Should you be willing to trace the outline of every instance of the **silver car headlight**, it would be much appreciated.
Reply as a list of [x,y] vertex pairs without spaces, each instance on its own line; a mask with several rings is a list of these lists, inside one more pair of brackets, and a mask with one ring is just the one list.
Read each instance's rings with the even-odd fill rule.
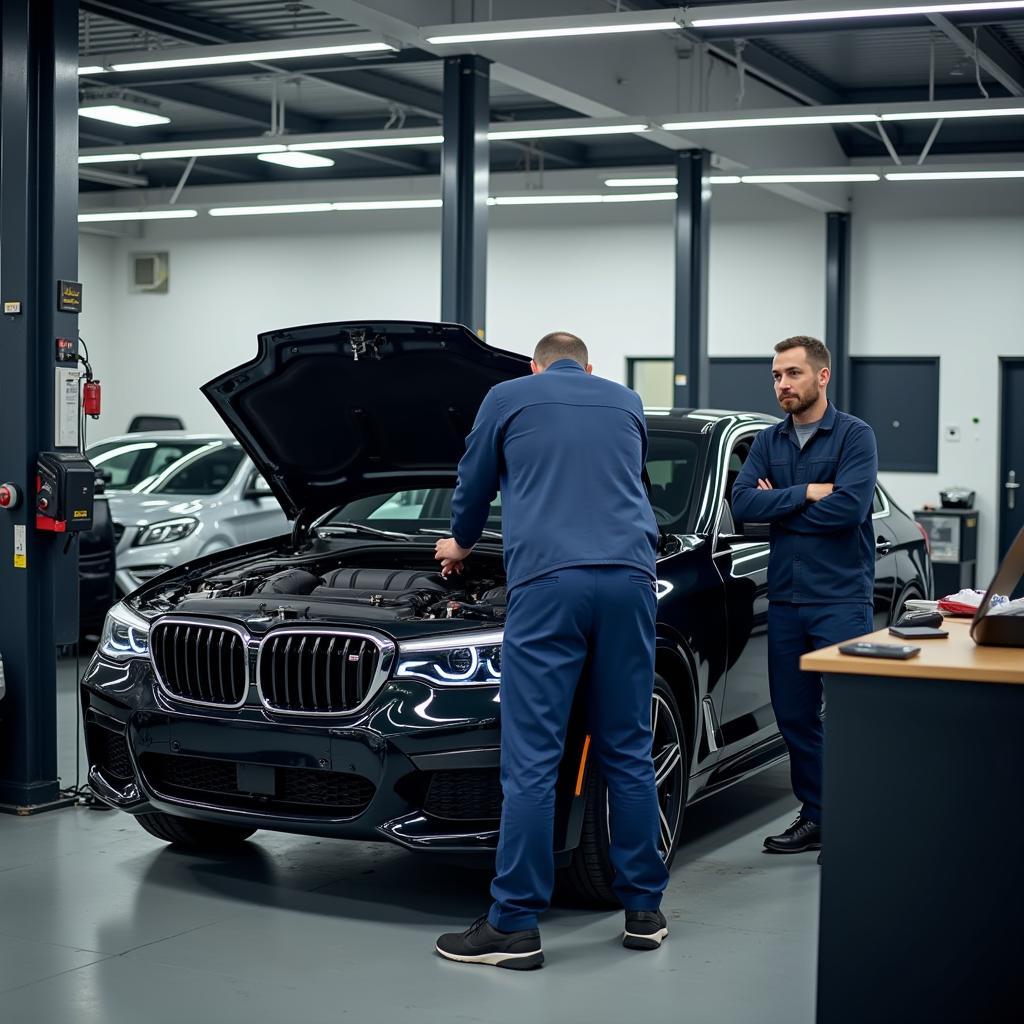
[[443,640],[426,639],[400,643],[396,675],[400,677],[418,676],[443,685],[464,685],[499,684],[501,676],[501,649],[503,634],[499,630],[489,632],[465,633],[457,637],[447,637]]
[[103,656],[114,660],[121,661],[133,658],[147,658],[149,654],[149,623],[128,608],[123,602],[119,602],[108,611],[104,624],[98,649]]
[[135,546],[141,546],[174,542],[182,540],[192,534],[199,525],[199,520],[191,517],[183,517],[153,524],[142,530],[135,542]]

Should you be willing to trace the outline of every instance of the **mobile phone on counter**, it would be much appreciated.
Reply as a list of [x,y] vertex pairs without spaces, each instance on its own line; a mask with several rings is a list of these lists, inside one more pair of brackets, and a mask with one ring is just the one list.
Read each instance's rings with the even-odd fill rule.
[[941,638],[948,637],[948,630],[922,626],[893,626],[888,629],[890,634],[903,639],[920,639]]
[[920,647],[907,644],[890,644],[865,641],[843,644],[837,649],[843,654],[859,656],[900,660],[906,660],[915,656],[921,651]]

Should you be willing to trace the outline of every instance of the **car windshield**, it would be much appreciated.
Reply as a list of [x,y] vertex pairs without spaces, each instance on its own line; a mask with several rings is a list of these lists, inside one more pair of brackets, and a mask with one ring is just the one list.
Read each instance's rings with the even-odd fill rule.
[[98,442],[87,449],[86,455],[106,481],[107,490],[128,490],[140,483],[161,473],[183,457],[192,453],[208,443],[200,440],[136,440],[119,439]]
[[209,495],[217,494],[227,487],[244,457],[242,449],[236,445],[225,447],[217,447],[194,455],[149,489],[147,493],[160,494]]
[[[401,533],[415,533],[420,530],[447,532],[450,526],[453,488],[420,488],[385,492],[358,499],[341,507],[323,525],[354,523]],[[696,477],[699,447],[695,440],[676,433],[665,432],[650,434],[647,468],[652,482],[651,501],[659,525],[682,530],[689,514]],[[501,531],[501,497],[500,492],[490,507],[485,527],[489,531]]]

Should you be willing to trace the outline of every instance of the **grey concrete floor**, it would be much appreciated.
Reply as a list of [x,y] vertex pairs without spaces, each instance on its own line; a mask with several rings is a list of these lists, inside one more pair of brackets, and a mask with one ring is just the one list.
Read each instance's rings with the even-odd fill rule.
[[[148,836],[126,815],[77,807],[24,818],[0,816],[0,1019],[7,1024],[98,1024],[321,1021],[522,1022],[684,1021],[688,1024],[799,1023],[813,1020],[819,876],[814,854],[777,858],[760,853],[762,836],[789,823],[793,807],[785,765],[688,809],[685,841],[676,859],[664,904],[672,934],[662,949],[650,953],[626,952],[619,943],[621,915],[555,908],[542,922],[546,968],[527,974],[450,964],[432,953],[439,931],[463,926],[488,906],[488,873],[445,864],[385,845],[345,843],[261,832],[231,859],[178,853]],[[63,782],[74,782],[74,663],[62,665],[60,704]]]

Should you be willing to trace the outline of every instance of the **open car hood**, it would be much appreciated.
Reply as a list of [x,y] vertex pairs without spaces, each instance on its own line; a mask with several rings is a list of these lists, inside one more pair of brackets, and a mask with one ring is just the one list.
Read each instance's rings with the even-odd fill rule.
[[450,483],[482,399],[494,384],[530,373],[530,358],[487,346],[462,325],[408,321],[351,321],[289,328],[259,335],[256,358],[206,383],[201,389],[262,473],[290,520],[300,515],[306,522],[360,495]]

